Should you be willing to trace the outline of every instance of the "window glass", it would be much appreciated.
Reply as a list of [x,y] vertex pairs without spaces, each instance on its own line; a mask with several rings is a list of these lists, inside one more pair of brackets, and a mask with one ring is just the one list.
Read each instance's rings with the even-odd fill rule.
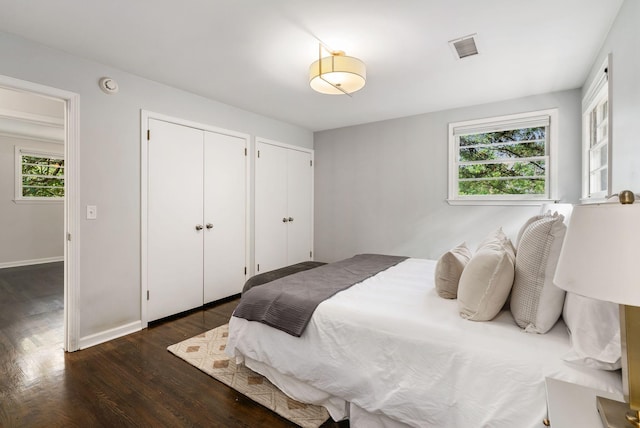
[[16,177],[17,183],[16,199],[29,200],[56,199],[60,199],[64,197],[64,160],[62,155],[56,154],[43,153],[26,149],[17,149],[17,161],[19,165],[19,176]]
[[597,100],[597,104],[587,115],[591,131],[589,137],[588,146],[589,192],[588,197],[599,195],[606,194],[608,189],[608,102],[607,98],[608,92],[603,89]]
[[550,199],[550,128],[553,122],[550,114],[534,113],[450,124],[450,151],[452,155],[449,200],[459,201],[482,200],[513,200]]
[[582,195],[583,201],[598,202],[605,200],[610,192],[610,181],[611,171],[609,150],[611,150],[610,125],[610,108],[609,93],[611,83],[609,79],[609,68],[610,56],[608,56],[600,67],[600,72],[596,74],[590,83],[582,101],[583,125],[583,176]]
[[459,195],[545,194],[546,148],[546,127],[537,127],[461,136],[459,140],[460,147],[459,152],[458,173]]

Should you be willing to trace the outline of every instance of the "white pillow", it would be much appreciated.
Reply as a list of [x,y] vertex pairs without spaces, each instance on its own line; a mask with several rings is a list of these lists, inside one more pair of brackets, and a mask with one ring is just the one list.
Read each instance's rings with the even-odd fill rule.
[[435,285],[437,293],[441,297],[449,299],[455,299],[457,295],[458,286],[461,274],[472,256],[471,252],[464,241],[454,248],[446,252],[438,259],[435,270]]
[[477,251],[483,248],[490,247],[498,248],[502,248],[510,252],[511,256],[515,256],[515,250],[510,240],[504,233],[501,227],[500,227],[485,237],[478,246]]
[[564,356],[564,361],[604,370],[616,370],[621,368],[621,350],[619,312],[619,304],[597,300],[567,292],[563,312],[563,318],[570,332],[572,350]]
[[476,253],[471,259],[463,271],[460,280],[458,290],[458,306],[460,315],[464,318],[475,321],[487,321],[493,319],[500,311],[508,298],[514,278],[514,249],[509,239],[499,229],[484,240]]
[[510,309],[517,324],[528,332],[539,333],[545,333],[552,328],[561,315],[564,302],[565,292],[553,284],[553,279],[566,229],[563,215],[536,216],[526,222],[518,243],[515,264],[515,275],[510,304]]

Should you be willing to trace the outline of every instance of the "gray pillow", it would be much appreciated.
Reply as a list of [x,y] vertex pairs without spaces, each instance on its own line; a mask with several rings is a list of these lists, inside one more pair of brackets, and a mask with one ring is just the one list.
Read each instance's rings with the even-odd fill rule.
[[471,252],[464,241],[454,248],[446,252],[438,259],[435,270],[435,286],[438,296],[449,299],[455,299],[457,295],[458,286],[461,274],[472,256]]
[[552,282],[566,230],[562,215],[545,216],[536,217],[527,221],[521,231],[516,254],[515,267],[515,275],[510,304],[511,311],[517,324],[528,332],[539,333],[545,333],[552,328],[562,313],[565,291],[555,286]]

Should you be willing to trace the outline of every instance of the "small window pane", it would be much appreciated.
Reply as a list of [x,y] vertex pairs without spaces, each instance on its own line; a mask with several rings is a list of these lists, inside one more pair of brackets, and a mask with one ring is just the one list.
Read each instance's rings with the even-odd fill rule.
[[605,145],[595,150],[590,151],[590,166],[591,172],[607,165],[608,161],[608,147],[609,146]]
[[544,179],[515,179],[499,180],[494,180],[463,181],[459,183],[459,194],[463,195],[544,195],[546,192]]
[[545,156],[545,141],[537,141],[519,143],[497,144],[490,146],[473,147],[461,148],[459,154],[459,161],[480,161],[489,160],[508,159],[525,158]]
[[597,125],[596,114],[595,110],[590,113],[589,118],[590,123],[589,124],[590,135],[589,138],[589,144],[591,148],[595,146],[597,143]]
[[545,160],[533,162],[492,163],[459,166],[459,179],[474,178],[509,177],[526,177],[537,176],[544,177],[545,173]]
[[595,141],[593,141],[593,145],[597,145],[598,144],[607,138],[608,134],[608,123],[606,122],[602,122],[604,123],[599,123],[596,128],[596,130]]
[[600,181],[599,179],[600,187],[600,191],[605,191],[608,187],[608,170],[607,168],[603,168],[600,172]]
[[606,168],[601,169],[590,174],[590,193],[596,193],[606,191],[608,187],[608,168],[604,167]]
[[608,117],[608,102],[606,99],[599,107],[599,121],[602,121],[607,119]]
[[50,197],[55,198],[60,197],[64,197],[64,187],[54,187],[50,188],[42,187],[23,187],[23,197]]
[[523,141],[544,139],[545,135],[545,127],[537,127],[533,128],[527,128],[508,130],[496,132],[485,133],[466,135],[460,136],[460,147],[482,144],[492,144],[519,141]]
[[55,187],[64,187],[64,182],[62,179],[55,177],[31,176],[23,176],[23,186],[31,186],[40,187],[44,186]]

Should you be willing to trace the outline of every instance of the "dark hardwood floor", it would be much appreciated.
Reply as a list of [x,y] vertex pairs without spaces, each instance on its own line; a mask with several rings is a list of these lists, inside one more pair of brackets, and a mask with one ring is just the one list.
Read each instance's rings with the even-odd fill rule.
[[[176,357],[166,350],[167,346],[226,323],[239,300],[234,299],[191,312],[182,316],[155,323],[143,331],[74,353],[63,353],[63,303],[62,262],[26,267],[0,269],[0,427],[183,427],[292,427],[296,426]],[[322,427],[348,427],[348,422],[336,423],[329,421]]]

